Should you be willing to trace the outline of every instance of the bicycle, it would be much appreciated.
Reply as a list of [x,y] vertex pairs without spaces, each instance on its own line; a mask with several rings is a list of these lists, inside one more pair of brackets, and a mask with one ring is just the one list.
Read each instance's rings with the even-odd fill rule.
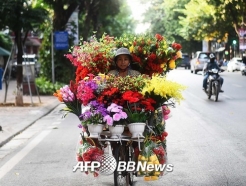
[[116,168],[113,174],[114,174],[114,186],[132,186],[133,184],[133,179],[135,174],[136,176],[136,171],[132,171],[128,172],[127,170],[122,171],[118,171],[118,166],[120,161],[122,161],[128,164],[128,162],[136,162],[136,160],[134,154],[134,150],[133,143],[137,141],[140,148],[140,144],[142,141],[142,139],[136,140],[138,139],[133,139],[132,140],[130,136],[121,135],[123,136],[118,136],[118,139],[112,139],[110,138],[110,134],[105,131],[100,135],[104,137],[102,138],[98,138],[98,143],[103,147],[106,145],[112,147],[112,153],[116,161]]
[[[116,162],[116,167],[113,173],[114,175],[114,186],[132,186],[133,182],[134,176],[137,176],[137,172],[135,170],[131,171],[127,171],[126,169],[122,171],[118,171],[118,166],[120,161],[122,161],[126,163],[127,166],[128,162],[133,162],[137,163],[137,159],[135,155],[134,147],[138,147],[141,152],[141,145],[144,141],[144,137],[141,137],[133,139],[132,140],[131,135],[124,135],[124,133],[120,136],[116,136],[119,138],[111,138],[111,135],[109,131],[103,131],[99,136],[97,139],[98,144],[93,143],[96,146],[100,145],[101,149],[105,149],[105,145],[107,149],[108,147],[107,153],[111,152],[112,156],[115,158]],[[156,121],[155,120],[153,124],[151,122],[149,126],[147,122],[145,132],[147,132],[155,134],[153,130],[154,124],[158,123],[161,120],[163,120],[163,116],[162,109],[158,109]],[[168,103],[163,104],[160,106],[170,106],[175,107],[175,106],[174,102],[170,102]],[[163,148],[166,150],[166,147]]]

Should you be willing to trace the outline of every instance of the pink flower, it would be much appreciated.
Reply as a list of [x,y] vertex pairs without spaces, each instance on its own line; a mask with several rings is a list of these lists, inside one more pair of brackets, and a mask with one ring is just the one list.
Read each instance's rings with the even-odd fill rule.
[[105,117],[104,115],[103,121],[107,123],[108,125],[112,126],[113,124],[113,118],[108,115],[106,115]]
[[169,118],[168,115],[164,115],[164,120],[167,120]]
[[126,119],[127,117],[127,116],[126,112],[121,111],[123,112],[119,113],[121,114],[121,119]]
[[113,115],[113,120],[115,121],[119,121],[121,118],[121,114],[119,113],[117,113]]
[[112,102],[110,106],[108,106],[107,111],[111,112],[110,111],[114,108],[117,107],[117,104],[113,103]]

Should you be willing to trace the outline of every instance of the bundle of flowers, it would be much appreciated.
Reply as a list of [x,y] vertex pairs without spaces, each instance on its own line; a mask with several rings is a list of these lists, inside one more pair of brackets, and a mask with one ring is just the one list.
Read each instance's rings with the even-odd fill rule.
[[83,79],[89,74],[92,74],[97,75],[100,73],[106,73],[109,71],[111,64],[112,66],[112,61],[114,54],[115,43],[114,38],[104,34],[99,40],[94,36],[92,38],[89,42],[84,42],[78,46],[74,46],[70,54],[66,54],[65,56],[70,60],[73,65],[77,67],[76,74],[76,82],[78,82]]
[[[160,107],[163,103],[171,99],[173,99],[178,102],[183,99],[181,92],[185,87],[175,82],[169,81],[166,77],[154,76],[151,78],[147,76],[129,77],[131,76],[121,77],[107,76],[103,75],[95,76],[91,74],[76,84],[70,84],[70,86],[65,86],[59,90],[54,95],[58,97],[59,100],[64,102],[67,106],[66,110],[76,114],[80,119],[83,125],[94,124],[98,123],[112,125],[112,118],[116,118],[123,114],[122,119],[114,120],[116,124],[119,121],[123,122],[128,121],[128,123],[149,121],[149,124],[152,124],[151,118],[153,119],[156,109]],[[80,105],[88,106],[86,111],[81,114]],[[169,114],[170,110],[166,107],[164,114],[164,119]],[[122,110],[122,112],[112,113],[116,111]],[[115,108],[112,110],[113,105]],[[124,115],[125,111],[127,115]]]
[[180,101],[184,99],[182,95],[181,91],[185,90],[186,87],[176,82],[169,80],[165,77],[161,76],[154,76],[150,79],[145,79],[145,85],[142,90],[142,93],[145,97],[150,98],[151,98],[156,101],[155,109],[157,109],[160,105],[172,99],[179,103],[180,103]]
[[[89,166],[92,161],[100,161],[101,158],[104,153],[100,148],[96,147],[94,142],[92,139],[88,138],[85,138],[82,134],[82,140],[81,138],[80,143],[78,147],[77,148],[77,154],[76,152],[77,157],[77,161],[80,162],[88,162],[88,164]],[[89,170],[85,172],[87,174],[92,173],[96,178],[99,174],[99,170],[98,168],[93,171],[89,169]]]
[[88,74],[92,74],[97,75],[101,72],[103,74],[114,68],[115,64],[113,60],[115,49],[122,47],[125,47],[129,49],[133,58],[133,68],[139,71],[143,74],[146,74],[150,76],[154,74],[166,74],[170,70],[174,69],[179,62],[182,58],[181,49],[181,45],[177,43],[169,42],[166,38],[159,34],[156,34],[155,36],[148,34],[132,34],[124,35],[118,38],[111,37],[105,34],[98,40],[94,35],[90,42],[84,42],[79,45],[73,47],[69,54],[65,55],[71,62],[76,68],[76,83],[85,78]]
[[130,122],[128,123],[142,122],[146,122],[150,116],[151,112],[155,111],[154,110],[154,106],[152,106],[156,103],[155,100],[154,100],[150,98],[145,98],[140,92],[128,90],[122,94],[122,98],[125,102],[125,109],[127,113],[128,118],[126,119]]
[[142,168],[137,174],[140,176],[144,176],[144,180],[147,181],[149,181],[158,180],[159,176],[162,176],[165,169],[164,164],[165,166],[166,160],[166,153],[163,147],[149,138],[144,142],[143,147],[141,153],[139,153],[138,158],[138,162],[142,164],[146,164],[151,165],[153,169],[149,170],[145,168]]
[[143,74],[147,74],[151,76],[154,74],[166,74],[170,70],[175,69],[176,65],[182,58],[181,48],[182,48],[180,44],[176,43],[167,42],[166,38],[159,34],[156,34],[155,36],[148,34],[126,34],[116,40],[116,44],[117,48],[124,47],[129,49],[133,58],[133,61],[136,65],[138,70]]
[[107,76],[107,80],[106,87],[109,88],[113,88],[111,87],[118,88],[118,89],[120,93],[124,93],[124,92],[129,90],[134,91],[141,91],[145,84],[144,80],[147,78],[148,79],[149,77],[145,75],[133,76],[135,77],[128,76],[124,77],[118,76],[116,77],[112,75],[108,75],[110,76]]
[[66,105],[66,107],[62,110],[73,113],[78,116],[80,116],[81,112],[81,102],[78,100],[77,95],[77,89],[78,85],[72,81],[70,81],[70,85],[66,85],[55,92],[53,95],[58,98],[58,100]]

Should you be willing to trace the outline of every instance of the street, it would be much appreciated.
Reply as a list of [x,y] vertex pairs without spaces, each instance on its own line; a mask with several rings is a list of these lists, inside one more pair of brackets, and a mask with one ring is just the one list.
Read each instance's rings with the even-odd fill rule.
[[[208,99],[206,95],[202,90],[202,84],[203,76],[200,74],[191,74],[190,70],[186,70],[182,68],[178,68],[168,74],[169,78],[188,87],[183,93],[185,100],[176,104],[176,108],[171,108],[171,117],[167,120],[166,129],[168,133],[167,144],[168,163],[173,164],[174,168],[173,172],[167,173],[157,181],[145,182],[142,177],[134,178],[134,185],[137,186],[202,186],[242,186],[246,185],[246,119],[245,115],[246,95],[246,77],[242,76],[240,72],[224,72],[220,74],[224,79],[224,84],[222,89],[226,92],[219,94],[218,103]],[[80,123],[77,117],[71,114],[63,119],[60,110],[64,105],[60,105],[56,109],[46,116],[42,118],[22,133],[14,138],[8,143],[0,148],[0,186],[79,186],[83,185],[104,186],[113,186],[113,176],[100,176],[96,179],[91,175],[87,176],[79,171],[73,172],[73,168],[76,164],[75,151],[79,136],[80,129],[76,126]]]

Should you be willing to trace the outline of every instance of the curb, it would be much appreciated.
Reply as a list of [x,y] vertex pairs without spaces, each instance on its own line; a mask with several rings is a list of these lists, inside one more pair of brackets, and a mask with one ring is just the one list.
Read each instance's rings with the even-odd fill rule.
[[60,105],[60,102],[59,102],[56,100],[54,101],[48,105],[44,107],[41,109],[39,109],[43,112],[40,114],[35,116],[28,121],[24,121],[19,124],[22,126],[24,127],[22,127],[16,132],[15,132],[11,135],[1,142],[0,143],[0,147],[1,147],[11,140],[13,138],[25,130],[32,125],[38,120],[45,116],[51,112],[58,106]]

